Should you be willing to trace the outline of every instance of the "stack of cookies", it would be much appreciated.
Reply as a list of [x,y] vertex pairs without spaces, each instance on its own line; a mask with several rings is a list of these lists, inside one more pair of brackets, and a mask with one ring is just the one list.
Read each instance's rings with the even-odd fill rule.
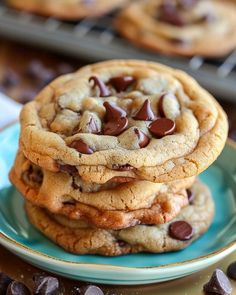
[[25,105],[20,116],[21,130],[18,153],[9,178],[26,199],[26,211],[32,224],[50,239],[68,251],[79,254],[97,254],[114,256],[128,253],[147,252],[160,253],[184,248],[204,233],[211,224],[214,213],[214,205],[209,189],[195,177],[207,168],[217,157],[223,149],[227,135],[227,119],[222,109],[213,97],[198,85],[193,79],[183,72],[155,63],[131,60],[114,60],[87,66],[74,73],[59,77],[39,93],[35,100]]

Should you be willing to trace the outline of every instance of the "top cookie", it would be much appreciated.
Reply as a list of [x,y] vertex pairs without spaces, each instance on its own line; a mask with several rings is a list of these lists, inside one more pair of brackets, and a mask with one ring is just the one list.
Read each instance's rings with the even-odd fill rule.
[[226,141],[228,125],[226,116],[222,109],[213,97],[198,85],[196,81],[183,72],[155,63],[131,60],[115,60],[95,64],[84,67],[75,73],[63,76],[55,80],[40,93],[34,101],[25,105],[20,115],[21,127],[20,146],[25,155],[29,160],[46,169],[53,171],[63,171],[73,174],[77,173],[85,180],[99,183],[103,183],[113,178],[133,178],[144,179],[155,182],[166,182],[199,174],[211,164],[220,153]]
[[212,57],[225,55],[235,48],[236,44],[236,8],[235,4],[228,1],[194,0],[148,0],[144,1],[137,1],[132,3],[122,11],[115,22],[117,30],[136,45],[162,52],[166,54],[182,55],[186,56],[199,55]]
[[46,16],[50,16],[66,20],[77,20],[86,17],[92,17],[99,16],[106,13],[115,8],[127,2],[127,0],[114,0],[112,1],[102,0],[45,0],[7,0],[8,4],[15,8],[35,13]]

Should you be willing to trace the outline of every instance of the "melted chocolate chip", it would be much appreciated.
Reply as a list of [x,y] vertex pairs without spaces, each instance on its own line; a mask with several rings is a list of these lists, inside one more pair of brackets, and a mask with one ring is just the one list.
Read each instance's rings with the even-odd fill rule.
[[190,189],[186,189],[187,194],[188,198],[189,204],[192,204],[193,198],[194,200],[194,195]]
[[209,282],[204,285],[203,289],[205,293],[210,294],[208,293],[213,294],[226,295],[231,294],[232,290],[232,287],[230,281],[221,269],[216,269],[213,273],[211,278]]
[[140,148],[144,148],[145,147],[149,144],[150,140],[148,136],[143,132],[137,128],[135,128],[134,131],[138,138],[139,142],[139,144]]
[[98,78],[99,77],[93,76],[89,78],[89,82],[92,81],[93,81],[94,84],[93,87],[97,86],[99,88],[100,92],[100,97],[106,97],[111,95],[111,94],[109,90],[103,81]]
[[157,138],[161,138],[167,135],[170,135],[174,133],[175,129],[175,122],[170,119],[166,118],[159,118],[153,122],[149,125],[149,131]]
[[13,281],[12,284],[11,282],[7,289],[6,295],[29,295],[31,294],[28,288],[22,283],[17,281]]
[[108,83],[109,83],[114,87],[117,92],[121,92],[126,90],[135,80],[134,77],[130,76],[120,76],[111,78],[110,79]]
[[117,240],[117,242],[120,247],[124,247],[126,244],[126,242],[122,240]]
[[79,294],[84,295],[104,295],[103,291],[98,287],[96,286],[90,285],[81,289],[81,293]]
[[0,272],[0,295],[5,295],[8,287],[13,280],[6,274],[2,272]]
[[177,8],[177,7],[173,1],[165,1],[160,7],[159,16],[159,20],[165,22],[166,22],[172,25],[181,27],[186,25],[186,23],[184,19],[182,17],[180,13]]
[[112,121],[110,121],[104,124],[103,133],[104,135],[117,136],[123,132],[127,127],[128,125],[128,119],[126,117],[122,117]]
[[83,154],[92,154],[94,151],[84,142],[80,139],[78,140],[74,140],[74,141],[70,143],[69,147],[73,148],[74,149]]
[[140,109],[133,118],[136,120],[138,120],[151,121],[155,119],[155,116],[151,108],[150,100],[148,99],[147,98]]
[[169,235],[174,239],[180,240],[183,241],[188,240],[192,238],[194,232],[192,226],[188,223],[185,221],[176,221],[172,223],[171,223],[169,227]]
[[121,118],[121,117],[125,117],[127,116],[126,111],[112,103],[107,102],[103,102],[105,103],[103,104],[106,110],[106,113],[104,118],[104,122],[114,121]]
[[66,164],[64,165],[59,165],[59,167],[60,171],[68,173],[71,175],[77,174],[78,172],[76,167],[71,165],[66,165]]
[[232,279],[235,280],[236,280],[236,261],[233,262],[228,266],[227,271],[227,276]]
[[38,295],[58,295],[59,293],[59,282],[57,278],[49,276],[44,276],[40,275],[38,276],[34,276],[33,281],[34,281],[34,285],[33,294]]
[[117,164],[113,164],[112,167],[113,170],[120,171],[130,171],[134,169],[134,167],[128,164],[122,165]]

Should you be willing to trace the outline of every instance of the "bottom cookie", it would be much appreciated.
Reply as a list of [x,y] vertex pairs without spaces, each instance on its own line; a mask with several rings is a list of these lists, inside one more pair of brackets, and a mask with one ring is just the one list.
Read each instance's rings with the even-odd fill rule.
[[46,236],[67,251],[78,254],[97,254],[109,256],[115,256],[129,253],[146,252],[158,253],[179,250],[186,247],[206,231],[210,225],[212,221],[214,213],[214,204],[209,190],[205,185],[197,181],[192,188],[194,197],[190,205],[182,209],[178,217],[168,223],[160,225],[139,225],[121,230],[107,230],[91,227],[84,222],[72,220],[60,215],[52,214],[48,211],[40,208],[28,202],[26,204],[26,210],[31,223]]

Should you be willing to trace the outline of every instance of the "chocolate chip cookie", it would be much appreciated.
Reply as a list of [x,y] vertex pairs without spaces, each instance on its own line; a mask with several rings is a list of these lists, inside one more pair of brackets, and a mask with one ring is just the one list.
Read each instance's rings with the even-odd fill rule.
[[75,73],[62,76],[52,82],[38,95],[34,101],[25,105],[21,113],[20,121],[21,125],[20,147],[25,156],[32,162],[45,169],[54,172],[63,172],[73,176],[78,175],[83,181],[102,183],[115,179],[120,181],[130,179],[141,179],[156,182],[166,182],[189,177],[197,175],[213,163],[223,149],[227,136],[228,125],[226,115],[216,100],[189,76],[182,72],[156,63],[132,60],[113,60],[90,65],[82,68]]
[[68,20],[78,20],[82,18],[89,17],[94,17],[102,15],[124,4],[128,0],[116,0],[112,1],[102,0],[49,0],[7,0],[7,3],[11,6],[17,9],[26,11],[34,13],[45,16],[54,17],[59,19]]
[[63,215],[74,220],[82,220],[96,227],[108,229],[120,229],[125,228],[139,224],[161,224],[169,221],[176,217],[182,208],[188,205],[191,201],[190,194],[190,187],[194,184],[195,177],[193,177],[164,184],[145,181],[135,181],[124,183],[110,181],[104,184],[89,183],[82,181],[79,177],[60,172],[56,173],[45,170],[35,165],[25,158],[22,153],[18,153],[14,166],[10,174],[10,180],[28,201],[37,206],[45,208],[51,212]]
[[189,56],[198,55],[212,57],[224,56],[236,47],[236,4],[229,1],[212,0],[191,0],[187,1],[183,0],[146,0],[144,1],[135,1],[125,8],[117,18],[115,22],[116,29],[126,38],[136,45],[166,54]]
[[162,225],[154,225],[150,226],[144,225],[138,225],[126,229],[118,230],[107,230],[95,228],[82,221],[73,221],[62,216],[50,213],[46,210],[36,206],[28,202],[26,204],[26,210],[32,224],[50,239],[68,251],[78,254],[98,254],[110,256],[120,255],[129,253],[146,252],[160,253],[163,252],[180,250],[186,247],[205,232],[211,224],[214,213],[214,204],[209,191],[206,186],[198,182],[193,185],[193,189],[194,198],[191,204],[182,209],[180,213],[176,219]]

